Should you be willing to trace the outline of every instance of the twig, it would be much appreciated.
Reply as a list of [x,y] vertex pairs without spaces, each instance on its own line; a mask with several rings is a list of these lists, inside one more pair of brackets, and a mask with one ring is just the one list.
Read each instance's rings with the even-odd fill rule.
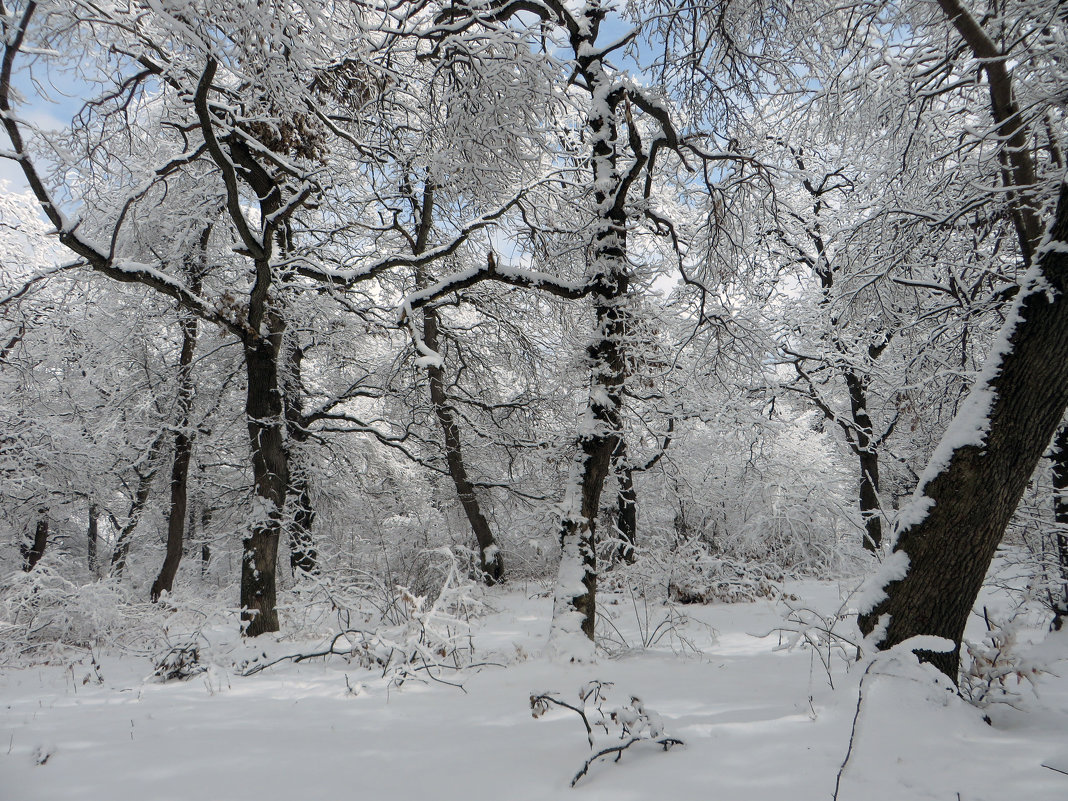
[[586,728],[589,743],[591,750],[594,746],[593,730],[584,709],[570,704],[554,697],[544,693],[530,696],[530,704],[532,709],[536,709],[539,703],[550,703],[570,710],[579,715]]
[[266,663],[258,664],[247,668],[242,675],[248,677],[285,661],[292,661],[296,663],[319,657],[327,657],[333,655],[342,656],[351,654],[352,649],[345,651],[336,651],[334,648],[338,640],[349,634],[360,634],[365,636],[369,633],[356,629],[347,629],[334,636],[328,649],[324,651],[286,655]]
[[851,729],[850,737],[846,754],[844,759],[837,773],[834,792],[832,797],[832,801],[838,801],[841,780],[845,769],[853,751],[859,716],[863,699],[863,692],[864,682],[875,663],[873,660],[865,670],[861,678],[858,689],[858,699]]
[[[583,766],[571,781],[569,786],[574,787],[579,780],[588,773],[589,769],[596,760],[614,753],[616,754],[615,761],[619,761],[623,751],[635,743],[648,739],[641,737],[632,737],[627,742],[605,748],[588,758]],[[684,741],[671,737],[667,737],[654,741],[666,751],[675,745],[682,745]]]

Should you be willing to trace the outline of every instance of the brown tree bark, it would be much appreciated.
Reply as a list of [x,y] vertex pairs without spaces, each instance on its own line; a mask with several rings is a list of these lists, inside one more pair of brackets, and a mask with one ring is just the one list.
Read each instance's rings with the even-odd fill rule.
[[[1068,185],[1062,180],[1046,248],[1038,247],[1042,228],[1031,197],[1036,176],[1024,123],[1014,99],[1008,53],[1003,52],[958,0],[938,0],[945,14],[987,74],[992,116],[998,127],[1006,198],[1024,262],[1032,267],[1003,332],[1007,344],[992,355],[982,384],[976,385],[964,406],[965,414],[988,407],[987,426],[982,445],[956,445],[944,438],[945,462],[918,488],[912,505],[905,513],[894,550],[907,556],[908,568],[903,578],[886,583],[886,597],[861,613],[860,626],[867,635],[881,623],[887,624],[878,645],[890,647],[922,633],[948,638],[955,646],[947,653],[919,652],[923,657],[956,681],[963,630],[993,555],[1029,479],[1063,416],[1068,400],[1068,195]],[[960,420],[962,434],[977,421]],[[946,437],[959,436],[953,424]]]
[[[946,653],[921,652],[921,656],[956,681],[964,627],[996,549],[1028,481],[1055,432],[1068,404],[1068,183],[1062,183],[1048,246],[1039,248],[1033,284],[1023,286],[1006,326],[1007,347],[987,358],[997,360],[983,371],[989,377],[974,387],[962,413],[984,408],[984,398],[989,399],[988,425],[981,445],[969,444],[948,448],[947,462],[919,487],[911,508],[906,510],[894,551],[908,557],[906,576],[885,585],[886,597],[860,616],[861,629],[868,635],[882,622],[887,626],[877,645],[886,649],[917,635],[936,635],[952,641],[954,649]],[[958,435],[952,425],[940,449]],[[963,420],[961,429],[964,434],[979,421]]]

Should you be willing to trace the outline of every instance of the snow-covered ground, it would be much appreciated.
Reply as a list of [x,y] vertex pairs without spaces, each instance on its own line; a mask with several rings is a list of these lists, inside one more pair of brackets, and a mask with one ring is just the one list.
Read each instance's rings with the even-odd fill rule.
[[[631,648],[588,664],[560,664],[541,657],[552,601],[513,590],[489,593],[492,612],[475,622],[475,657],[498,664],[440,676],[463,689],[429,679],[391,687],[384,677],[338,658],[277,665],[247,678],[226,665],[225,653],[250,655],[225,629],[208,632],[215,667],[189,680],[161,683],[146,679],[153,667],[147,658],[98,654],[99,666],[75,655],[60,664],[0,671],[0,800],[5,801],[151,801],[155,799],[473,799],[715,799],[730,801],[831,799],[852,735],[852,749],[838,788],[839,801],[934,799],[942,801],[1064,801],[1068,794],[1068,727],[1068,679],[1045,673],[1038,678],[1037,696],[1024,686],[1018,709],[999,704],[980,711],[962,701],[930,672],[902,657],[849,665],[839,658],[833,663],[834,690],[818,655],[811,649],[780,650],[781,634],[764,635],[783,625],[783,606],[769,602],[680,608],[690,618],[649,649]],[[535,720],[529,707],[532,692],[557,691],[560,699],[580,706],[579,690],[591,680],[612,681],[604,711],[637,697],[663,718],[664,733],[685,743],[666,752],[650,742],[637,743],[617,762],[599,761],[573,789],[568,784],[591,753],[580,717],[557,706]],[[605,606],[624,639],[639,647],[647,613],[655,626],[665,610],[623,598]],[[1068,632],[1042,642],[1031,654],[1061,676],[1068,675]],[[834,610],[840,587],[810,582],[787,588],[815,609]],[[255,642],[272,656],[313,650],[314,642],[261,642]],[[673,634],[684,633],[700,655]],[[600,730],[598,746],[613,742]],[[857,714],[861,676],[864,699]]]

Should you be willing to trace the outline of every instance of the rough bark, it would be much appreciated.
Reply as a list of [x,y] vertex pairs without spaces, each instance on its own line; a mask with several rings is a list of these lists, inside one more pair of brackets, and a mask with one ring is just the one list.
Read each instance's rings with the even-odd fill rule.
[[284,441],[284,412],[279,377],[278,362],[284,325],[279,317],[270,315],[268,336],[248,336],[243,344],[247,371],[246,411],[257,506],[254,510],[249,533],[244,539],[240,589],[241,615],[246,635],[252,637],[279,630],[276,602],[276,561],[282,525],[282,513],[289,479]]
[[988,358],[993,359],[963,408],[963,416],[989,405],[988,424],[981,445],[963,444],[952,447],[953,441],[976,423],[959,414],[939,449],[946,448],[946,460],[918,488],[912,506],[901,514],[904,520],[894,550],[907,556],[908,567],[904,577],[886,584],[886,597],[859,617],[862,630],[869,635],[881,621],[887,625],[877,644],[886,649],[919,634],[945,637],[956,646],[948,653],[925,652],[920,655],[956,681],[962,636],[969,615],[997,547],[1027,483],[1054,434],[1068,404],[1068,184],[1062,183],[1049,245],[1039,249],[1031,283],[1024,286],[1006,325],[1007,345]]
[[[256,500],[248,533],[244,538],[240,588],[241,617],[245,635],[252,637],[278,630],[276,565],[286,497],[289,485],[288,454],[285,443],[285,406],[280,372],[285,323],[274,288],[277,277],[271,258],[276,242],[283,251],[288,246],[287,219],[302,203],[291,197],[287,212],[282,213],[282,183],[255,156],[242,137],[229,133],[224,140],[229,154],[224,153],[214,129],[216,122],[206,100],[218,64],[210,58],[198,88],[195,104],[208,151],[225,177],[229,216],[251,256],[254,282],[248,297],[247,323],[241,334],[246,370],[246,414]],[[241,194],[237,187],[239,176],[256,194],[259,200],[260,230],[255,234],[241,207]]]
[[[188,312],[183,312],[181,321],[183,334],[178,370],[177,415],[170,486],[170,504],[165,558],[158,575],[151,588],[150,595],[152,602],[156,602],[163,592],[172,592],[174,580],[184,551],[185,525],[187,510],[188,476],[192,454],[193,442],[190,420],[195,392],[191,371],[198,331],[198,319]],[[194,286],[194,291],[199,291],[199,287]]]
[[1068,615],[1068,423],[1059,429],[1055,438],[1052,456],[1052,481],[1055,492],[1054,499],[1055,521],[1057,525],[1055,536],[1058,586],[1052,587],[1050,591],[1052,608],[1054,612],[1053,629],[1060,630],[1063,626],[1063,621]]
[[23,572],[30,572],[43,557],[46,550],[50,526],[47,514],[47,509],[40,509],[32,540],[24,542],[22,546],[23,566]]
[[622,348],[625,313],[618,302],[626,295],[628,281],[625,275],[606,276],[603,294],[598,293],[596,309],[601,337],[587,348],[594,378],[586,418],[591,424],[588,430],[579,433],[577,455],[572,474],[570,492],[578,491],[578,510],[571,509],[561,522],[560,539],[564,559],[580,558],[582,565],[582,591],[572,587],[569,605],[582,616],[581,631],[592,640],[596,623],[597,562],[596,553],[596,519],[605,482],[610,472],[612,457],[617,448],[621,429],[621,392],[625,370],[624,352]]
[[865,530],[864,547],[873,552],[878,550],[882,540],[882,515],[879,497],[879,455],[874,443],[872,421],[867,411],[867,390],[866,381],[851,370],[846,370],[845,377],[850,400],[855,440],[853,444],[859,463],[860,473],[859,506],[862,520]]
[[[610,472],[613,455],[617,452],[622,431],[622,394],[626,371],[626,325],[628,318],[629,267],[627,261],[627,213],[625,205],[629,183],[619,174],[618,163],[620,139],[614,111],[623,98],[604,64],[595,43],[606,9],[591,3],[584,7],[582,24],[571,27],[569,34],[578,69],[591,96],[591,111],[586,125],[591,145],[592,180],[596,213],[590,258],[594,274],[591,280],[596,321],[594,338],[586,350],[591,380],[588,407],[580,425],[560,529],[561,565],[556,591],[550,642],[568,634],[573,616],[579,616],[581,632],[593,641],[596,622],[597,563],[596,520],[604,484]],[[642,154],[634,153],[637,163],[629,168],[628,176],[636,176],[644,163]]]

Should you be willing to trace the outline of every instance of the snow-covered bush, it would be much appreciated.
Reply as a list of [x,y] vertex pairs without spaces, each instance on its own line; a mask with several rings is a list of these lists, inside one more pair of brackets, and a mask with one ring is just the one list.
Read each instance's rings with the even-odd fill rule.
[[833,610],[823,611],[807,607],[791,597],[781,599],[786,611],[782,624],[770,633],[779,635],[779,642],[775,650],[807,649],[820,660],[831,688],[835,688],[833,667],[838,663],[848,666],[864,656],[863,639],[856,622],[856,592],[851,592]]
[[715,631],[708,625],[691,619],[668,601],[662,601],[639,587],[628,586],[616,593],[602,593],[596,628],[596,642],[599,648],[614,656],[637,650],[664,648],[678,655],[703,653],[697,642],[715,639]]
[[741,602],[752,601],[762,598],[774,598],[780,595],[785,574],[775,566],[760,562],[750,562],[714,556],[691,544],[675,563],[668,585],[668,596],[670,600],[682,604],[706,604],[714,602]]
[[641,476],[639,490],[640,515],[639,560],[653,560],[668,576],[675,599],[682,602],[737,601],[772,596],[784,576],[842,574],[857,565],[861,541],[849,473],[843,468],[827,435],[812,432],[808,414],[790,423],[730,424],[731,420],[695,424],[662,462],[662,473]]
[[333,587],[321,582],[317,587],[330,601],[343,627],[323,647],[266,661],[266,657],[256,657],[239,665],[244,675],[252,675],[283,661],[300,662],[315,658],[341,657],[364,668],[379,671],[396,687],[413,677],[435,677],[444,670],[457,670],[472,663],[474,652],[471,636],[471,622],[486,610],[482,587],[467,576],[450,548],[440,548],[427,555],[441,577],[435,582],[440,586],[434,595],[418,595],[407,587],[395,586],[383,605],[373,582]]
[[0,597],[0,661],[10,662],[48,660],[67,647],[88,648],[108,644],[130,635],[133,629],[140,630],[143,610],[130,603],[125,590],[117,581],[107,580],[77,585],[63,576],[67,571],[58,561],[46,557],[30,572],[15,571],[5,576]]
[[195,640],[175,644],[161,654],[156,661],[152,676],[162,682],[185,680],[206,671],[208,667],[202,662],[200,644]]
[[1023,698],[1022,689],[1026,685],[1034,692],[1038,676],[1049,671],[1045,667],[1024,655],[1020,636],[1025,624],[1019,609],[1004,620],[993,619],[984,608],[987,631],[982,641],[978,643],[964,641],[963,657],[959,681],[961,695],[974,705],[982,709],[998,702],[1014,706]]

